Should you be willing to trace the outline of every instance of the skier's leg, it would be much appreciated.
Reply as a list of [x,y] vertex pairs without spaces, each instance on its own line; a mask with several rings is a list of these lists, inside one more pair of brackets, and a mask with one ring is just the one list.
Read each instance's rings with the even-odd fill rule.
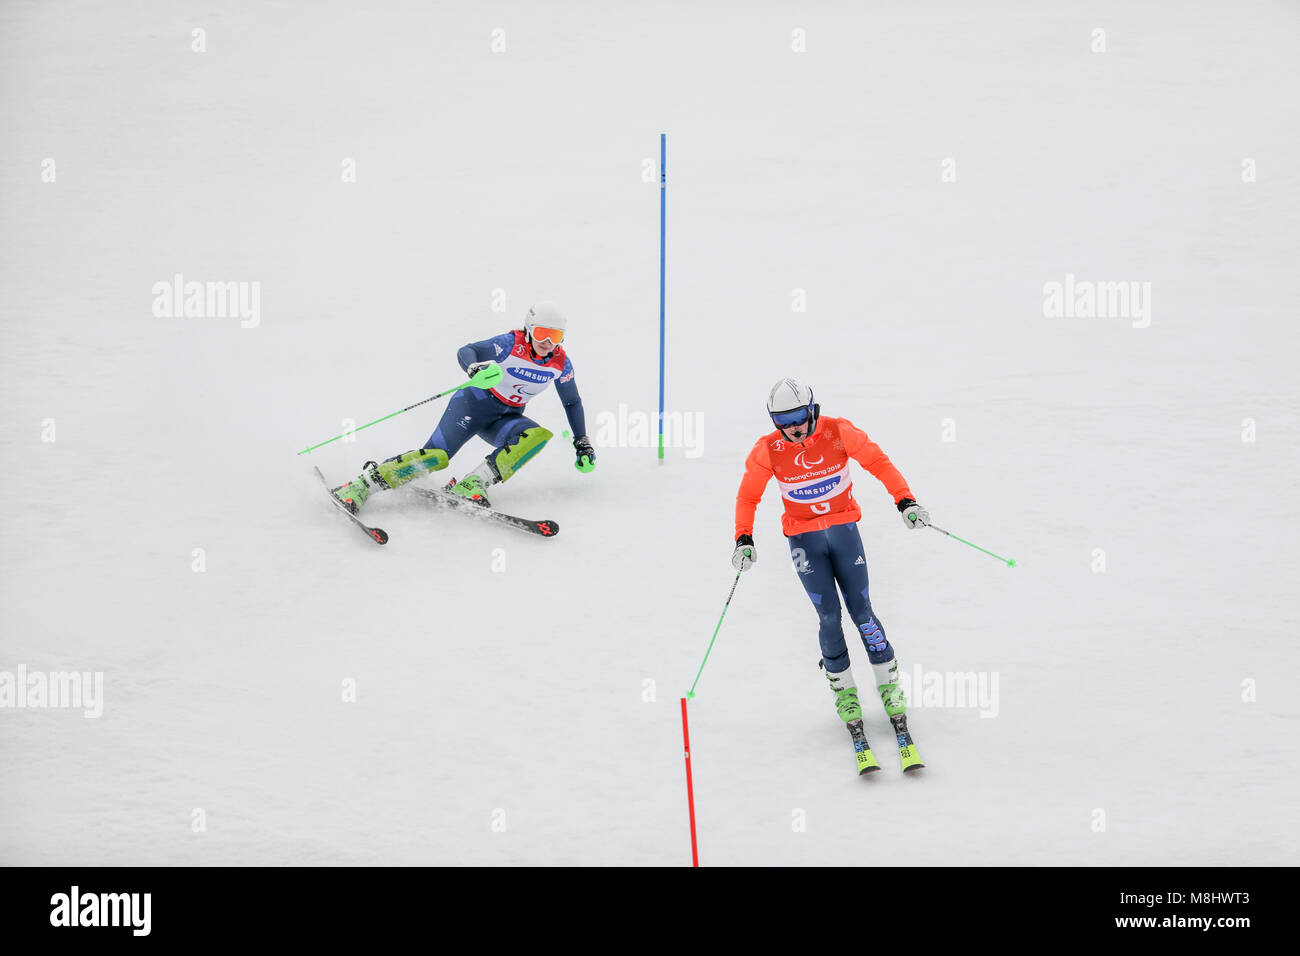
[[861,636],[874,672],[878,690],[887,713],[891,716],[905,713],[906,704],[898,678],[898,665],[893,646],[889,643],[883,627],[875,615],[870,602],[868,573],[861,539],[856,524],[851,523],[833,526],[827,531],[834,574],[844,598],[845,605]]
[[462,389],[454,394],[443,413],[436,428],[424,445],[423,449],[439,449],[444,450],[448,459],[452,458],[467,441],[495,421],[505,407],[489,395],[475,393],[470,389]]
[[814,531],[788,537],[788,542],[794,567],[805,590],[817,611],[819,622],[819,642],[822,654],[822,663],[836,698],[837,711],[846,722],[862,719],[862,715],[841,623],[840,602],[835,583],[828,538],[825,531]]
[[530,459],[540,451],[554,434],[517,412],[510,412],[488,423],[480,433],[484,440],[495,447],[477,467],[462,479],[451,486],[451,490],[484,504],[488,503],[485,494],[486,487],[508,480]]
[[496,447],[486,460],[502,482],[506,481],[543,448],[554,434],[525,416],[518,413],[502,420],[489,441]]
[[475,432],[475,421],[482,418],[488,409],[483,405],[482,398],[471,395],[468,390],[461,390],[453,395],[432,435],[422,448],[411,450],[380,462],[368,462],[364,465],[362,475],[333,491],[355,514],[374,491],[395,488],[425,474],[446,468],[450,459]]
[[430,449],[422,448],[409,451],[381,462],[368,461],[364,464],[362,473],[356,478],[334,490],[334,494],[355,514],[374,492],[394,488],[422,475],[445,468],[449,462],[446,451],[436,448]]
[[384,488],[395,488],[432,471],[442,470],[459,450],[496,411],[486,397],[464,389],[454,394],[445,409],[433,433],[421,448],[408,451],[380,462],[377,467]]

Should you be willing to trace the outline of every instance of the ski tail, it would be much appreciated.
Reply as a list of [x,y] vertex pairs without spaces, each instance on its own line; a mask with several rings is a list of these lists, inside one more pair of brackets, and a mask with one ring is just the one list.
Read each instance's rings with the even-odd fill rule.
[[545,519],[529,519],[504,513],[466,497],[455,494],[444,489],[421,488],[417,487],[412,490],[419,496],[442,507],[483,520],[504,525],[544,537],[553,537],[559,533],[559,526],[556,521]]
[[907,726],[906,717],[903,713],[889,717],[895,733],[903,772],[907,773],[921,769],[925,766],[920,757]]
[[865,728],[861,719],[856,719],[846,724],[853,742],[859,775],[864,775],[881,770],[881,766],[872,751],[865,732]]

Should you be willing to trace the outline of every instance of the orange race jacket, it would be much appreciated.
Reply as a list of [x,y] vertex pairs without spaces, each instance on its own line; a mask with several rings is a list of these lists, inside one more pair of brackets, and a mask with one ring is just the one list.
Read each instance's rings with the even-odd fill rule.
[[776,477],[785,507],[781,528],[787,537],[840,524],[858,522],[862,511],[853,496],[849,458],[854,459],[884,484],[896,503],[906,497],[913,497],[904,479],[880,447],[846,418],[820,417],[813,435],[798,444],[787,441],[777,429],[758,440],[749,454],[736,500],[735,535],[752,534],[755,512],[770,478]]

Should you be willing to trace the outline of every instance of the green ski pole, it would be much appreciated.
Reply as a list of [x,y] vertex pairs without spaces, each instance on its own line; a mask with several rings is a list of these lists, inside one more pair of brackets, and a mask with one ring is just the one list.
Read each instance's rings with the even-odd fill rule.
[[1009,567],[1016,568],[1016,563],[1014,559],[1007,559],[1000,556],[932,524],[927,525],[927,526],[969,546],[996,558],[1004,563]]
[[466,381],[419,402],[351,430],[309,447],[297,453],[301,455],[374,425],[466,387],[489,388],[500,382],[503,374],[500,365],[493,364],[481,370]]
[[694,682],[686,695],[686,699],[693,699],[695,695],[695,690],[709,655],[720,630],[725,615],[735,591],[742,572],[738,570],[719,620],[705,654]]

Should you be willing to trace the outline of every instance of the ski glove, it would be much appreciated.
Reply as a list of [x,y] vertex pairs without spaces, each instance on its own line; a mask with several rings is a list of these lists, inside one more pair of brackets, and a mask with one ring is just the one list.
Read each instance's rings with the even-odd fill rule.
[[593,468],[596,460],[596,453],[588,437],[584,436],[574,439],[573,443],[577,460],[575,464],[580,467],[584,464],[583,459],[585,456],[588,462]]
[[736,546],[732,556],[731,563],[738,571],[746,571],[756,563],[756,549],[752,536],[748,534],[742,534],[735,541]]
[[906,524],[910,529],[930,525],[930,513],[909,497],[905,497],[898,502],[897,506]]
[[496,363],[490,361],[484,361],[471,363],[466,369],[467,375],[472,379],[478,372]]

